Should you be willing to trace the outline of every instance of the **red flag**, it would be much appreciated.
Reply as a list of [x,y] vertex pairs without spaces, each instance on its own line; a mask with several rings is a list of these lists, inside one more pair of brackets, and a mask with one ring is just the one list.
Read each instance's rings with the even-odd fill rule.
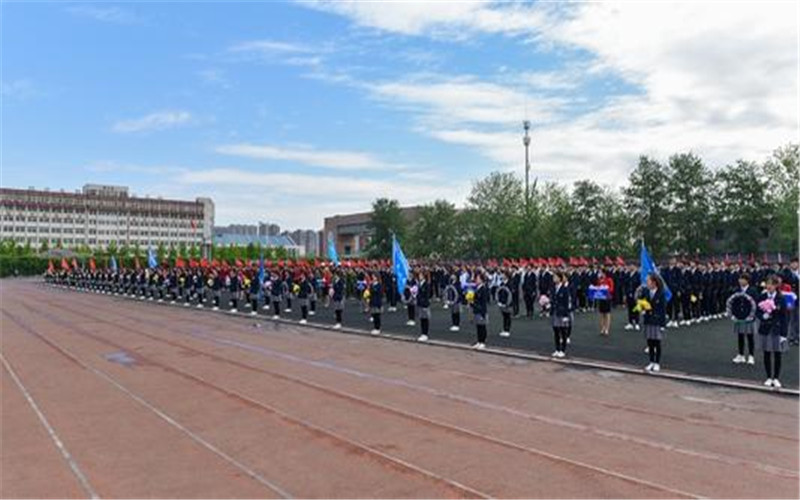
[[609,266],[614,264],[610,257],[606,256],[604,259],[604,264]]
[[92,256],[89,261],[89,268],[93,271],[97,270],[96,269],[96,265],[95,260]]
[[240,268],[244,266],[243,262],[238,258],[236,258],[235,261],[235,265]]
[[70,270],[70,267],[66,259],[67,258],[62,258],[61,263],[61,268],[66,271]]
[[49,273],[53,273],[54,271],[54,265],[51,259],[50,261],[49,259],[48,264],[48,271]]
[[616,264],[620,266],[624,266],[625,264],[625,263],[624,259],[620,256],[619,255],[616,259]]
[[209,267],[209,263],[207,259],[208,258],[202,258],[200,262],[200,267],[205,269]]
[[77,270],[79,267],[76,259],[74,257],[72,260],[72,264],[73,268]]
[[182,257],[177,257],[175,261],[175,267],[178,268],[183,268],[185,267],[185,263]]

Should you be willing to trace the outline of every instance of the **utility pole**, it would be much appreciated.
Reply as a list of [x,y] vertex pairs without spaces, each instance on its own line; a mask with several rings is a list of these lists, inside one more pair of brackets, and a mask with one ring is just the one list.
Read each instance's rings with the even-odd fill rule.
[[525,202],[526,214],[528,213],[530,192],[529,181],[530,167],[529,152],[530,138],[529,133],[530,127],[530,123],[527,119],[523,121],[524,134],[523,141],[525,149]]

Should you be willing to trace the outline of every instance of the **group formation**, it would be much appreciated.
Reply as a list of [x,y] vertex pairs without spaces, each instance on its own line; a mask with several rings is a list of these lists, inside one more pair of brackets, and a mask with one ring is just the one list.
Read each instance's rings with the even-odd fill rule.
[[321,307],[333,309],[336,330],[343,327],[347,302],[357,301],[360,312],[370,314],[373,335],[380,335],[383,312],[396,312],[399,306],[407,311],[407,326],[419,326],[419,342],[429,341],[432,303],[436,303],[449,312],[451,332],[460,330],[464,313],[476,329],[475,350],[486,348],[490,310],[496,307],[502,319],[499,337],[510,337],[515,317],[547,317],[553,330],[554,358],[566,357],[576,312],[598,311],[599,335],[610,336],[612,308],[619,306],[627,308],[626,330],[642,330],[649,361],[644,370],[656,372],[661,368],[662,341],[667,330],[727,317],[732,320],[738,351],[732,362],[754,365],[756,346],[763,351],[768,387],[780,387],[781,354],[798,342],[798,283],[800,279],[797,257],[787,264],[775,263],[680,260],[672,257],[667,265],[642,277],[640,265],[619,260],[597,265],[584,260],[472,262],[413,261],[411,274],[398,279],[389,261],[364,261],[337,266],[327,262],[223,262],[203,260],[179,261],[174,265],[135,266],[131,268],[99,268],[92,259],[84,266],[63,260],[58,270],[52,264],[45,273],[45,281],[60,286],[176,303],[194,307],[270,316],[277,320],[297,306],[300,310],[300,323],[305,324]]

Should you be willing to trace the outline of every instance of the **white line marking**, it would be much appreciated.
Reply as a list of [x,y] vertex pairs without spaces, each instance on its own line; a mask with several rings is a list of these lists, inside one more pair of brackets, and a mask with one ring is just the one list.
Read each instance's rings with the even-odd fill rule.
[[69,452],[39,407],[23,384],[2,353],[0,353],[0,361],[25,398],[50,436],[52,440],[58,449],[83,488],[92,499],[96,499],[100,498],[82,471],[73,457]]

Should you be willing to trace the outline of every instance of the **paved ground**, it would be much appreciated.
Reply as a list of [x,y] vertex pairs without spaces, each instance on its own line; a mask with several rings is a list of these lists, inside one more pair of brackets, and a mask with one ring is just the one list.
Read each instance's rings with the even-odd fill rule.
[[479,353],[341,334],[303,327],[174,308],[105,296],[50,289],[25,281],[2,281],[2,431],[0,496],[5,497],[565,497],[675,497],[798,498],[798,405],[795,397],[690,384],[658,378],[483,355]]

